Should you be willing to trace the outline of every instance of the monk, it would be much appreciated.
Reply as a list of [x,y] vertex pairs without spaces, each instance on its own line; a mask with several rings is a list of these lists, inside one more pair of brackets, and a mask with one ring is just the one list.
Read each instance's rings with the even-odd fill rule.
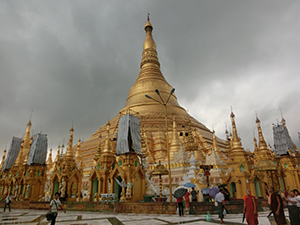
[[271,207],[271,212],[273,213],[275,221],[276,221],[277,225],[286,225],[286,220],[284,214],[283,207],[283,203],[281,198],[275,190],[273,186],[270,186],[269,189],[269,203]]
[[190,194],[188,191],[184,196],[185,203],[186,209],[189,209],[189,198]]
[[251,192],[248,188],[246,191],[246,196],[244,200],[244,213],[246,213],[246,220],[248,225],[257,225],[258,223],[257,203],[257,202],[254,196],[251,195]]

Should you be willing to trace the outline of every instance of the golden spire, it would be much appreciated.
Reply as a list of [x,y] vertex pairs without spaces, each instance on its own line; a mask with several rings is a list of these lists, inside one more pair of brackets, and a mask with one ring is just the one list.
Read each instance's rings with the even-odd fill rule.
[[15,162],[15,166],[26,165],[29,153],[31,142],[31,124],[32,126],[31,120],[31,116],[30,119],[27,125],[26,131],[22,141],[21,147],[17,158]]
[[232,145],[233,149],[236,148],[242,148],[242,146],[240,138],[238,137],[235,121],[235,116],[233,112],[234,111],[231,111],[231,115],[229,116],[231,116],[232,124],[232,130],[233,134],[232,141]]
[[[156,49],[156,45],[153,39],[152,33],[153,27],[151,23],[148,15],[146,24],[144,28],[146,33],[145,41],[144,41],[142,58],[140,66],[140,72],[138,77],[134,85],[130,89],[127,99],[125,108],[130,106],[145,105],[145,104],[149,105],[158,104],[150,99],[145,98],[145,95],[156,95],[155,88],[159,90],[161,95],[163,99],[167,99],[169,95],[170,91],[173,87],[166,81],[161,72],[160,68],[160,64],[158,58]],[[168,104],[171,105],[179,106],[175,94],[172,94]]]
[[73,131],[74,133],[73,124],[70,130],[70,135],[68,143],[66,152],[65,156],[68,158],[72,158],[74,157],[73,152],[73,148],[72,150],[73,144]]
[[264,138],[260,124],[260,121],[256,115],[256,120],[258,131],[259,138],[258,143],[259,153],[261,157],[262,158],[267,159],[271,159],[271,154],[265,141]]
[[58,160],[60,156],[60,144],[58,147],[57,154],[54,161],[56,163]]
[[99,157],[100,159],[101,153],[101,139],[102,137],[100,132],[99,138],[99,142],[96,153],[94,157],[94,161],[98,161]]
[[255,137],[254,136],[253,142],[254,140],[254,152],[257,152],[258,150],[257,141]]
[[108,120],[106,130],[106,137],[103,151],[101,152],[106,153],[111,153],[111,149],[110,134],[109,130],[110,128],[110,123]]
[[76,150],[75,157],[77,162],[81,162],[81,164],[82,162],[81,167],[85,167],[85,166],[81,152],[81,140],[79,137]]
[[213,147],[216,153],[217,152],[219,151],[219,148],[218,148],[216,139],[215,130],[213,130]]
[[4,149],[2,160],[0,166],[0,171],[2,168],[5,160],[6,154],[6,147],[5,150]]
[[180,148],[181,141],[180,141],[176,127],[175,116],[173,116],[173,130],[172,139],[170,145],[170,154],[171,158],[173,158],[173,154],[178,152]]
[[260,124],[260,121],[256,115],[256,121],[258,130],[259,140],[259,145],[258,145],[260,150],[263,150],[267,148],[267,145],[264,139],[264,138]]
[[52,160],[52,147],[50,150],[49,156],[46,163],[47,165],[51,165],[53,163]]

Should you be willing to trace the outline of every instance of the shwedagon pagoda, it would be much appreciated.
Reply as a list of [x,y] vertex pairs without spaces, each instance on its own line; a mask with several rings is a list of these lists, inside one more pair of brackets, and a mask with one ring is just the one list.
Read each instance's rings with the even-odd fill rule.
[[[57,156],[52,160],[52,148],[46,161],[48,144],[47,135],[39,133],[31,134],[31,118],[28,123],[24,137],[20,138],[14,137],[8,151],[4,150],[1,166],[0,183],[0,198],[5,198],[11,191],[18,201],[49,201],[56,192],[60,192],[62,198],[67,201],[88,201],[99,202],[104,200],[127,201],[143,201],[146,196],[159,196],[160,192],[170,200],[170,184],[173,191],[177,187],[189,182],[196,184],[196,189],[200,190],[206,187],[226,184],[232,198],[243,199],[246,189],[250,189],[253,195],[266,198],[268,185],[272,185],[278,190],[283,191],[295,188],[300,188],[300,170],[299,165],[300,153],[289,137],[286,122],[283,117],[278,129],[285,134],[289,144],[283,145],[275,145],[283,151],[274,151],[265,141],[259,118],[256,119],[258,140],[254,139],[253,151],[246,151],[242,145],[233,111],[230,113],[232,130],[225,130],[225,140],[217,137],[214,132],[188,114],[186,110],[179,105],[173,88],[165,79],[161,71],[156,46],[152,35],[153,27],[149,19],[144,27],[146,34],[140,66],[140,72],[135,82],[129,91],[125,106],[118,113],[115,117],[102,126],[85,141],[73,140],[74,127],[71,127],[67,146],[58,146]],[[170,168],[171,181],[168,176],[169,164]],[[200,191],[199,200],[203,198]]]

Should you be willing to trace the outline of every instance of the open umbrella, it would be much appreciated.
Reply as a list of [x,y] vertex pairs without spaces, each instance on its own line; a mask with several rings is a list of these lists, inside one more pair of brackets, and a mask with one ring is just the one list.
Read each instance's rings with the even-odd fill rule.
[[211,188],[209,192],[209,195],[213,198],[215,198],[216,194],[219,193],[219,188]]
[[210,188],[205,188],[201,190],[201,193],[205,195],[209,194]]
[[177,188],[174,193],[173,196],[176,198],[180,198],[184,196],[187,192],[187,189],[185,188]]
[[223,188],[227,186],[227,184],[222,184],[218,186],[219,189]]
[[195,187],[196,187],[196,185],[190,182],[189,182],[185,184],[184,183],[184,187],[190,188]]

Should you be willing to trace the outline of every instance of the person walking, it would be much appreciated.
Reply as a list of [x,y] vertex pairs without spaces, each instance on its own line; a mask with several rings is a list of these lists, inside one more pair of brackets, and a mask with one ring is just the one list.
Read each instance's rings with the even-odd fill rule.
[[192,202],[197,202],[198,200],[197,199],[197,195],[199,192],[200,191],[195,191],[194,187],[192,187],[191,196],[192,194]]
[[243,210],[246,215],[246,220],[248,225],[257,225],[258,223],[257,203],[257,202],[254,196],[251,195],[251,192],[248,188],[246,191],[246,196],[244,202],[244,210]]
[[58,210],[58,206],[60,206],[60,207],[64,212],[65,214],[66,212],[63,208],[61,203],[59,199],[59,195],[60,196],[58,192],[56,192],[55,195],[55,199],[53,199],[50,203],[49,211],[52,213],[53,213],[53,218],[51,222],[51,225],[54,225],[55,224]]
[[276,221],[277,225],[286,225],[286,220],[284,214],[283,207],[283,203],[281,198],[275,190],[273,186],[270,186],[269,189],[269,203],[271,207],[271,212],[273,213],[275,221]]
[[190,203],[189,199],[190,193],[189,194],[188,190],[184,196],[185,203],[185,207],[188,211],[189,209],[189,201]]
[[184,216],[183,207],[183,197],[179,198],[177,198],[177,203],[179,212],[179,216]]
[[220,220],[220,224],[224,224],[223,219],[224,219],[224,215],[223,213],[225,204],[225,200],[223,192],[223,189],[221,189],[220,188],[219,193],[217,193],[215,197],[215,201],[217,202],[218,207],[218,211]]
[[299,212],[299,208],[297,206],[297,197],[295,195],[294,191],[290,191],[290,195],[285,198],[286,199],[288,208],[290,221],[291,225],[299,225],[300,223]]
[[5,213],[7,205],[9,209],[9,212],[11,212],[11,206],[10,206],[12,198],[13,198],[12,195],[12,193],[11,193],[6,197],[5,201],[4,211]]

